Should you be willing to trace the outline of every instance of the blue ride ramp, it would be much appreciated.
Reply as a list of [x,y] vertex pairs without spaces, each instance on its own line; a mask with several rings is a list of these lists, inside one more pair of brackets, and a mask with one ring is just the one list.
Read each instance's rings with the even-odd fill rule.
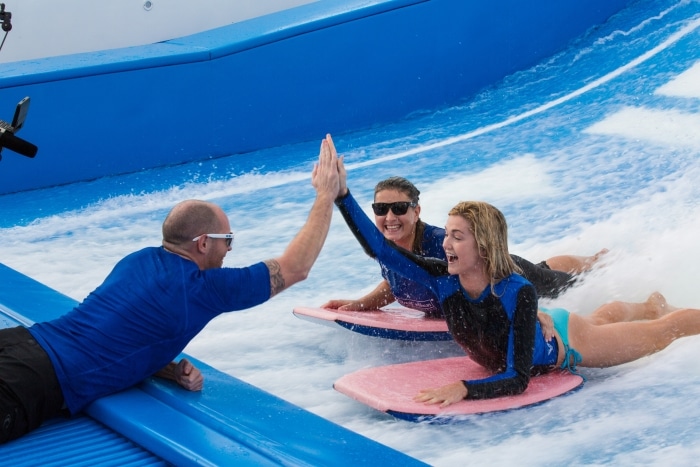
[[454,0],[324,0],[192,35],[159,43],[105,51],[7,63],[0,67],[0,100],[8,109],[26,95],[32,98],[32,109],[21,136],[39,147],[39,154],[32,160],[8,154],[0,171],[0,194],[52,186],[171,165],[315,140],[327,132],[338,134],[394,121],[417,111],[454,104],[518,70],[526,69],[566,47],[570,42],[626,6],[631,0],[590,0],[583,2],[501,0],[496,2]]
[[[88,414],[71,419],[54,419],[26,437],[0,446],[0,459],[13,465],[85,464],[90,465],[158,465],[164,462],[179,465],[378,465],[424,465],[422,462],[344,428],[233,377],[219,371],[187,355],[205,376],[205,386],[202,392],[187,392],[173,382],[152,378],[131,389],[97,400],[84,411]],[[0,263],[0,326],[25,325],[54,318],[70,310],[77,302]]]

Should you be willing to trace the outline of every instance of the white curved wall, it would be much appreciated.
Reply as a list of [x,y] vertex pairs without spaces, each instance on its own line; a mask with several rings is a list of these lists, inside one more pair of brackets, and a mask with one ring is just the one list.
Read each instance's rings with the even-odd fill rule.
[[3,0],[6,10],[12,14],[12,28],[0,52],[0,63],[147,44],[176,38],[313,2],[318,0],[85,0]]

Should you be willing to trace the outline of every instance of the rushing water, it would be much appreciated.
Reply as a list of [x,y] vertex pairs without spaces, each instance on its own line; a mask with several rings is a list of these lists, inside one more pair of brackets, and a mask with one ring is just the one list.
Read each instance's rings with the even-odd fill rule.
[[[634,5],[545,63],[516,74],[461,105],[421,114],[395,124],[334,138],[349,168],[349,184],[359,201],[369,209],[374,182],[391,175],[409,176],[422,191],[423,219],[442,226],[448,209],[461,199],[484,199],[500,207],[509,219],[512,251],[535,261],[561,253],[591,254],[606,246],[611,250],[603,266],[554,303],[585,315],[609,299],[642,300],[653,290],[662,291],[673,305],[699,307],[700,249],[697,236],[700,226],[700,2],[665,0]],[[354,298],[372,289],[380,280],[378,266],[364,254],[337,214],[325,247],[308,280],[254,309],[218,317],[185,350],[218,368],[355,431],[437,466],[490,463],[527,465],[638,464],[692,464],[700,454],[700,362],[700,337],[681,340],[655,356],[608,370],[583,370],[587,380],[583,390],[532,408],[476,417],[454,426],[402,422],[368,408],[332,390],[332,383],[339,377],[362,367],[451,355],[456,351],[452,343],[405,343],[365,337],[299,320],[291,314],[292,307],[320,305],[330,298]],[[219,202],[229,214],[237,238],[225,264],[236,267],[279,255],[306,218],[313,194],[308,177],[319,145],[315,142],[238,156],[0,198],[0,261],[79,300],[89,293],[123,255],[143,246],[160,244],[160,222],[173,204],[188,197]]]

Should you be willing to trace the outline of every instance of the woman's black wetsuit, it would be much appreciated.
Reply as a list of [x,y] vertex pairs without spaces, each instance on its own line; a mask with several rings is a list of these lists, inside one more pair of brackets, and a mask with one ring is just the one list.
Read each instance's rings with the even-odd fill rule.
[[[393,295],[397,302],[406,307],[422,311],[428,316],[438,318],[443,317],[437,297],[429,289],[397,272],[388,267],[379,259],[382,275],[389,285]],[[555,298],[575,282],[575,276],[561,271],[552,270],[543,262],[536,264],[516,255],[511,255],[512,259],[520,268],[524,277],[534,285],[539,297],[548,298]],[[446,260],[442,244],[445,234],[444,229],[428,224],[424,224],[421,242],[421,256]],[[341,202],[339,206],[343,213],[344,208]]]
[[537,319],[538,301],[534,286],[521,276],[514,274],[498,282],[493,293],[489,284],[477,299],[471,299],[460,285],[458,276],[448,274],[445,260],[422,257],[397,246],[385,238],[349,194],[335,201],[347,223],[368,254],[392,270],[428,288],[437,296],[451,333],[456,342],[462,346],[472,359],[495,374],[485,379],[465,381],[469,399],[490,398],[521,393],[527,386],[533,365],[552,365],[556,359],[556,341],[545,342]]

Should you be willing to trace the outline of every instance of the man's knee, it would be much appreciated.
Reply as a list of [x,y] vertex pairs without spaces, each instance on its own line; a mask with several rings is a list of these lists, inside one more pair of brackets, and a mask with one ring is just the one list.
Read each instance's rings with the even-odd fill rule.
[[25,414],[23,409],[18,404],[5,402],[0,402],[0,443],[4,443],[19,438],[28,432],[27,423]]

